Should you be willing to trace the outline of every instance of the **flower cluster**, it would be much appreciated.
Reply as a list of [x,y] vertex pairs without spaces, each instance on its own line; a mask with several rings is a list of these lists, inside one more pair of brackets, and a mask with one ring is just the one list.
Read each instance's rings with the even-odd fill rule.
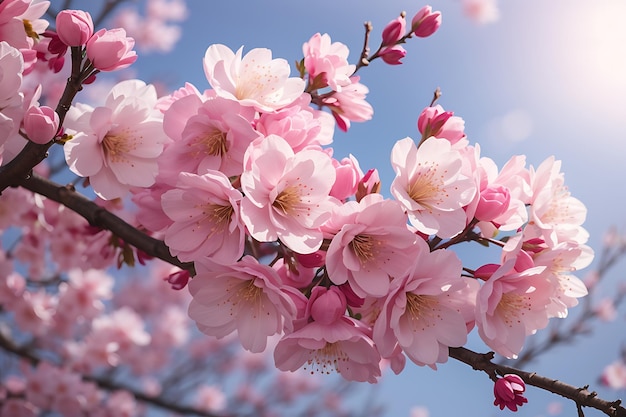
[[[260,353],[272,346],[276,368],[287,371],[336,372],[348,380],[377,382],[385,362],[398,374],[408,358],[417,365],[434,367],[448,360],[448,348],[463,346],[474,326],[487,347],[510,359],[519,355],[526,337],[545,327],[552,317],[562,318],[588,290],[572,273],[590,264],[594,253],[586,245],[585,208],[566,188],[559,161],[550,156],[537,167],[527,165],[524,156],[514,156],[500,168],[464,134],[464,120],[434,103],[417,117],[418,137],[397,140],[389,158],[395,174],[388,198],[379,193],[381,185],[375,168],[364,173],[355,157],[336,159],[332,147],[335,125],[342,130],[372,117],[373,108],[366,100],[368,89],[355,74],[360,66],[348,63],[349,47],[319,32],[302,45],[303,57],[296,67],[300,76],[293,76],[287,60],[272,57],[270,49],[232,50],[224,45],[209,45],[202,63],[210,89],[204,91],[189,83],[170,94],[158,98],[155,87],[140,80],[124,80],[113,87],[99,107],[76,103],[62,119],[64,156],[70,170],[86,180],[103,202],[130,197],[136,207],[135,225],[165,242],[173,256],[194,264],[189,314],[202,332],[221,339],[236,333],[244,349]],[[69,9],[58,14],[56,34],[49,34],[49,45],[60,60],[69,46],[78,65],[74,80],[88,84],[98,72],[125,68],[135,60],[134,41],[121,29],[95,31],[89,13]],[[18,46],[0,42],[1,77],[0,120],[15,137],[21,125],[10,113],[23,111],[23,135],[41,145],[60,135],[58,114],[44,107],[32,109],[39,96],[26,99],[19,87],[28,62]],[[414,15],[408,30],[404,13],[385,27],[379,49],[366,59],[397,65],[407,52],[400,45],[410,38],[431,36],[441,24],[441,15],[427,6]],[[113,318],[93,321],[94,334],[73,350],[74,357],[116,361],[122,346],[148,343],[140,329],[121,336]],[[466,265],[453,250],[461,242],[477,242],[498,251],[498,263]],[[505,376],[511,396],[496,382],[499,405],[521,404],[516,382]],[[70,242],[85,242],[89,234],[84,228],[67,237]],[[113,333],[126,339],[115,348],[101,342]],[[111,248],[110,234],[93,245],[103,251]],[[52,211],[41,215],[59,223],[66,217]],[[118,321],[135,322],[133,315],[120,310]],[[170,277],[174,286],[183,288],[186,277]],[[31,198],[11,191],[8,198]],[[1,152],[8,161],[17,152]],[[14,139],[0,137],[0,147]],[[80,363],[84,369],[101,363]],[[33,324],[33,334],[43,330]]]

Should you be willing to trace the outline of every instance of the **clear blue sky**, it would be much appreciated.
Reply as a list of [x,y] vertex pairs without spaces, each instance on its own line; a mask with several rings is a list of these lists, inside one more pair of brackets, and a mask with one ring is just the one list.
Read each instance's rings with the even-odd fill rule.
[[[536,166],[551,154],[562,160],[569,190],[586,204],[589,211],[586,227],[591,232],[590,246],[599,247],[603,233],[611,224],[626,229],[624,217],[626,162],[626,27],[622,20],[626,14],[626,2],[619,0],[500,0],[501,20],[482,27],[463,17],[459,0],[435,0],[430,3],[443,13],[443,24],[438,34],[426,40],[412,39],[406,46],[408,53],[403,66],[391,67],[379,61],[361,71],[362,82],[370,88],[369,102],[375,107],[373,121],[354,125],[348,134],[336,133],[334,146],[337,158],[353,152],[364,169],[378,167],[386,191],[393,178],[388,156],[395,141],[406,136],[417,137],[416,121],[421,109],[429,103],[434,89],[439,86],[443,92],[440,104],[464,118],[471,143],[479,142],[483,155],[493,158],[500,166],[513,154],[527,154],[529,163]],[[232,49],[262,47],[272,48],[275,57],[285,58],[291,62],[301,59],[301,46],[314,32],[329,33],[333,40],[349,45],[354,63],[362,45],[363,22],[370,19],[374,26],[373,44],[384,25],[404,9],[409,17],[424,4],[406,0],[367,1],[357,0],[277,1],[211,1],[187,0],[191,14],[184,26],[184,35],[174,54],[140,57],[134,68],[142,79],[166,78],[174,88],[190,81],[200,89],[208,88],[201,65],[204,52],[211,43],[224,43]],[[387,375],[377,392],[391,417],[407,416],[411,406],[428,406],[431,417],[456,415],[494,416],[507,414],[492,406],[491,381],[464,365],[451,362],[436,372],[409,364],[402,376]],[[562,348],[529,366],[535,371],[576,385],[593,384],[602,367],[616,357],[620,342],[626,341],[623,317],[571,348]],[[547,402],[560,399],[529,389],[529,404],[522,408],[518,416],[547,416]],[[563,415],[576,415],[574,404],[564,401]],[[472,341],[473,348],[487,351],[480,342]],[[599,390],[609,400],[618,395]],[[587,410],[586,416],[601,415]],[[475,256],[470,250],[463,256]]]

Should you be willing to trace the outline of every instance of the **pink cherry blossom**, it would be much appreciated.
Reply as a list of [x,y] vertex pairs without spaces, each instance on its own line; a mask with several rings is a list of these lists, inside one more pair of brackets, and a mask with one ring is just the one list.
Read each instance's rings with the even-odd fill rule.
[[337,228],[329,246],[326,258],[327,271],[332,282],[339,285],[348,282],[355,294],[361,297],[367,296],[382,297],[388,293],[390,278],[403,276],[413,264],[415,254],[412,251],[416,236],[407,227],[407,218],[400,205],[394,200],[383,200],[381,196],[375,194],[363,198],[359,203],[349,202],[335,212],[332,219],[326,227],[330,232],[335,224]]
[[543,237],[550,246],[563,241],[570,241],[582,244],[588,240],[588,233],[581,225],[585,221],[587,210],[583,203],[573,197],[565,185],[564,174],[560,172],[561,162],[552,157],[543,161],[536,169],[532,169],[530,173],[530,181],[532,192],[530,211],[530,219],[533,226],[540,229]]
[[476,323],[481,339],[494,351],[508,358],[516,358],[523,346],[526,337],[537,330],[545,327],[548,323],[549,314],[547,308],[555,291],[554,285],[544,273],[545,267],[533,267],[517,273],[513,268],[515,259],[510,259],[501,266],[483,285],[478,292],[476,303]]
[[397,142],[392,151],[391,161],[397,175],[391,186],[391,193],[408,212],[410,222],[417,230],[428,235],[435,234],[443,238],[449,238],[461,232],[466,224],[466,215],[462,208],[471,202],[476,191],[476,186],[471,179],[462,174],[463,160],[460,153],[452,149],[449,141],[432,137],[423,142],[418,149],[412,139],[408,137]]
[[209,171],[202,175],[181,172],[176,188],[165,192],[161,198],[163,210],[174,223],[166,229],[164,240],[172,254],[183,261],[192,261],[207,256],[218,263],[230,264],[237,261],[243,253],[244,247],[245,229],[239,217],[239,202],[243,196],[238,190],[234,189],[225,175],[218,171]]
[[219,266],[208,261],[196,262],[197,275],[190,282],[189,289],[193,299],[189,307],[189,315],[196,323],[199,329],[204,333],[221,339],[236,330],[243,347],[252,352],[261,352],[265,350],[268,337],[282,332],[284,327],[289,328],[296,313],[295,304],[289,295],[281,289],[280,279],[275,270],[268,266],[261,264],[253,257],[247,256],[240,261],[230,266]]
[[525,383],[518,375],[512,374],[507,374],[500,378],[497,379],[494,385],[494,394],[495,396],[494,405],[499,406],[502,411],[505,407],[513,411],[518,411],[516,409],[529,401],[523,395],[525,388]]
[[175,184],[179,172],[204,173],[207,169],[220,171],[229,176],[239,176],[243,170],[243,158],[248,145],[261,135],[252,128],[254,109],[241,106],[238,102],[220,97],[204,100],[196,94],[190,94],[175,101],[164,113],[163,126],[166,133],[174,142],[168,145],[163,154],[159,159],[159,163],[162,181]]
[[162,152],[166,139],[160,119],[153,110],[156,103],[156,92],[153,86],[138,80],[128,80],[117,84],[106,98],[104,106],[93,109],[84,105],[71,108],[66,121],[67,132],[74,135],[64,146],[65,157],[70,169],[79,176],[88,177],[95,192],[104,199],[111,199],[124,196],[132,186],[145,187],[153,184],[158,171],[157,158]]
[[137,60],[137,53],[133,51],[134,43],[133,38],[127,37],[125,29],[119,28],[109,30],[102,29],[94,33],[87,42],[86,47],[86,53],[89,59],[95,68],[101,71],[112,71],[125,68],[129,66]]
[[413,266],[407,276],[394,279],[381,312],[374,326],[374,340],[383,357],[391,356],[397,343],[411,360],[417,364],[434,366],[437,362],[442,363],[448,360],[448,347],[458,347],[465,344],[474,319],[474,299],[477,287],[468,288],[468,283],[461,278],[462,263],[452,251],[440,250],[431,253],[425,241],[418,239],[412,252],[416,258]]
[[263,113],[255,124],[256,130],[265,136],[272,134],[279,136],[286,140],[295,152],[297,152],[309,146],[320,146],[332,144],[335,123],[331,116],[326,112],[320,111],[312,108],[310,104],[311,98],[309,94],[303,94],[290,105],[272,113]]
[[358,75],[350,77],[351,84],[342,87],[341,91],[336,91],[329,96],[323,98],[322,103],[331,110],[339,128],[343,131],[348,131],[351,121],[361,122],[366,121],[371,119],[373,114],[373,108],[365,99],[369,89],[363,84],[359,82],[360,78]]
[[326,34],[315,33],[307,42],[303,44],[304,66],[309,75],[309,83],[313,84],[315,88],[320,88],[329,87],[335,91],[342,91],[343,86],[348,86],[352,83],[350,79],[355,70],[355,65],[349,64],[348,60],[349,50],[347,46],[339,42],[332,42],[330,36]]
[[272,135],[256,142],[247,150],[244,165],[246,169],[241,177],[241,185],[245,197],[241,204],[241,216],[252,237],[263,242],[273,241],[278,239],[291,249],[299,253],[313,253],[320,248],[323,238],[320,227],[330,216],[330,212],[337,202],[329,193],[335,181],[335,172],[330,157],[324,152],[311,149],[304,150],[295,154],[287,142],[278,136]]
[[288,62],[283,59],[272,59],[272,54],[269,49],[261,48],[255,48],[242,57],[243,46],[235,53],[224,45],[214,44],[207,49],[204,59],[204,68],[207,79],[219,96],[239,101],[242,105],[252,107],[261,112],[271,112],[288,105],[298,98],[304,91],[304,81],[297,77],[290,77],[290,68]]
[[329,374],[336,371],[345,379],[353,381],[367,381],[373,384],[381,374],[379,365],[380,357],[369,335],[369,330],[357,321],[349,317],[342,316],[328,324],[313,321],[305,325],[294,332],[286,335],[278,343],[274,351],[274,356],[276,367],[281,370],[294,372],[303,366],[312,373]]

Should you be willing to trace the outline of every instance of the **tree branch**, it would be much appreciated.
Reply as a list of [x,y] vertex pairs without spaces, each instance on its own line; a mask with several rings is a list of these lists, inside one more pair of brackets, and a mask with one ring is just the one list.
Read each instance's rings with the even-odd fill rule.
[[590,407],[599,410],[612,417],[626,417],[626,408],[621,406],[621,400],[612,401],[607,401],[598,397],[596,391],[588,392],[588,386],[582,387],[577,387],[552,379],[541,376],[533,372],[529,372],[506,366],[492,363],[493,353],[481,354],[472,351],[462,347],[449,349],[449,356],[469,365],[474,369],[483,371],[488,374],[490,378],[494,378],[496,374],[502,375],[511,373],[517,375],[523,379],[525,383],[562,396],[575,402],[578,407]]
[[125,242],[141,250],[150,256],[158,258],[180,268],[189,271],[193,276],[195,273],[193,263],[188,262],[184,263],[171,255],[167,246],[160,240],[151,237],[136,228],[77,192],[70,186],[63,186],[35,174],[21,180],[18,184],[29,190],[42,195],[71,209],[86,219],[90,225],[110,231]]

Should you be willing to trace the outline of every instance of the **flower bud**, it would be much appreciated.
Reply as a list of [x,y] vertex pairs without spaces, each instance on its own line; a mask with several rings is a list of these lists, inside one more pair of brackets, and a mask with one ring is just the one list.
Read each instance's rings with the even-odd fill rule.
[[382,46],[394,45],[405,35],[406,29],[406,20],[403,14],[387,24],[382,33]]
[[190,273],[186,270],[179,270],[181,271],[174,272],[163,279],[170,284],[172,289],[176,290],[180,290],[187,286],[188,282],[190,278]]
[[418,119],[418,129],[424,139],[433,136],[440,138],[445,138],[453,145],[466,137],[464,132],[465,122],[461,117],[454,116],[454,112],[446,111],[439,105],[432,107],[428,107],[423,110]]
[[513,411],[517,411],[518,406],[521,406],[529,401],[522,395],[525,390],[525,383],[520,376],[513,374],[507,374],[495,381],[494,390],[495,399],[494,401],[494,405],[499,406],[501,410],[506,407]]
[[56,16],[56,28],[59,39],[67,46],[78,46],[85,45],[92,35],[94,31],[94,27],[92,19],[89,13],[81,10],[63,10]]
[[381,183],[380,178],[377,169],[370,169],[363,177],[359,183],[357,187],[357,191],[355,195],[357,202],[367,195],[371,194],[380,193]]
[[322,287],[315,287],[313,291],[309,302],[310,314],[314,321],[327,325],[336,321],[344,315],[347,307],[346,297],[340,289],[334,286],[329,289]]
[[406,56],[406,50],[402,46],[398,45],[394,45],[382,48],[378,55],[383,59],[384,62],[390,65],[397,65],[402,64],[401,59]]
[[31,106],[24,115],[23,124],[26,134],[31,141],[38,144],[45,144],[51,141],[55,136],[58,131],[60,120],[58,114],[51,108],[47,106]]
[[86,45],[86,53],[95,68],[102,71],[111,71],[128,67],[137,59],[136,52],[132,50],[135,43],[134,39],[126,36],[126,31],[120,28],[110,30],[102,29],[95,33],[89,40]]
[[510,202],[510,193],[508,188],[503,186],[497,185],[499,186],[488,186],[485,190],[481,191],[477,208],[475,214],[476,219],[483,221],[491,221],[503,214],[508,210]]
[[430,36],[437,31],[440,26],[442,21],[441,14],[439,11],[433,12],[431,6],[425,6],[413,17],[411,29],[416,36],[424,38]]

